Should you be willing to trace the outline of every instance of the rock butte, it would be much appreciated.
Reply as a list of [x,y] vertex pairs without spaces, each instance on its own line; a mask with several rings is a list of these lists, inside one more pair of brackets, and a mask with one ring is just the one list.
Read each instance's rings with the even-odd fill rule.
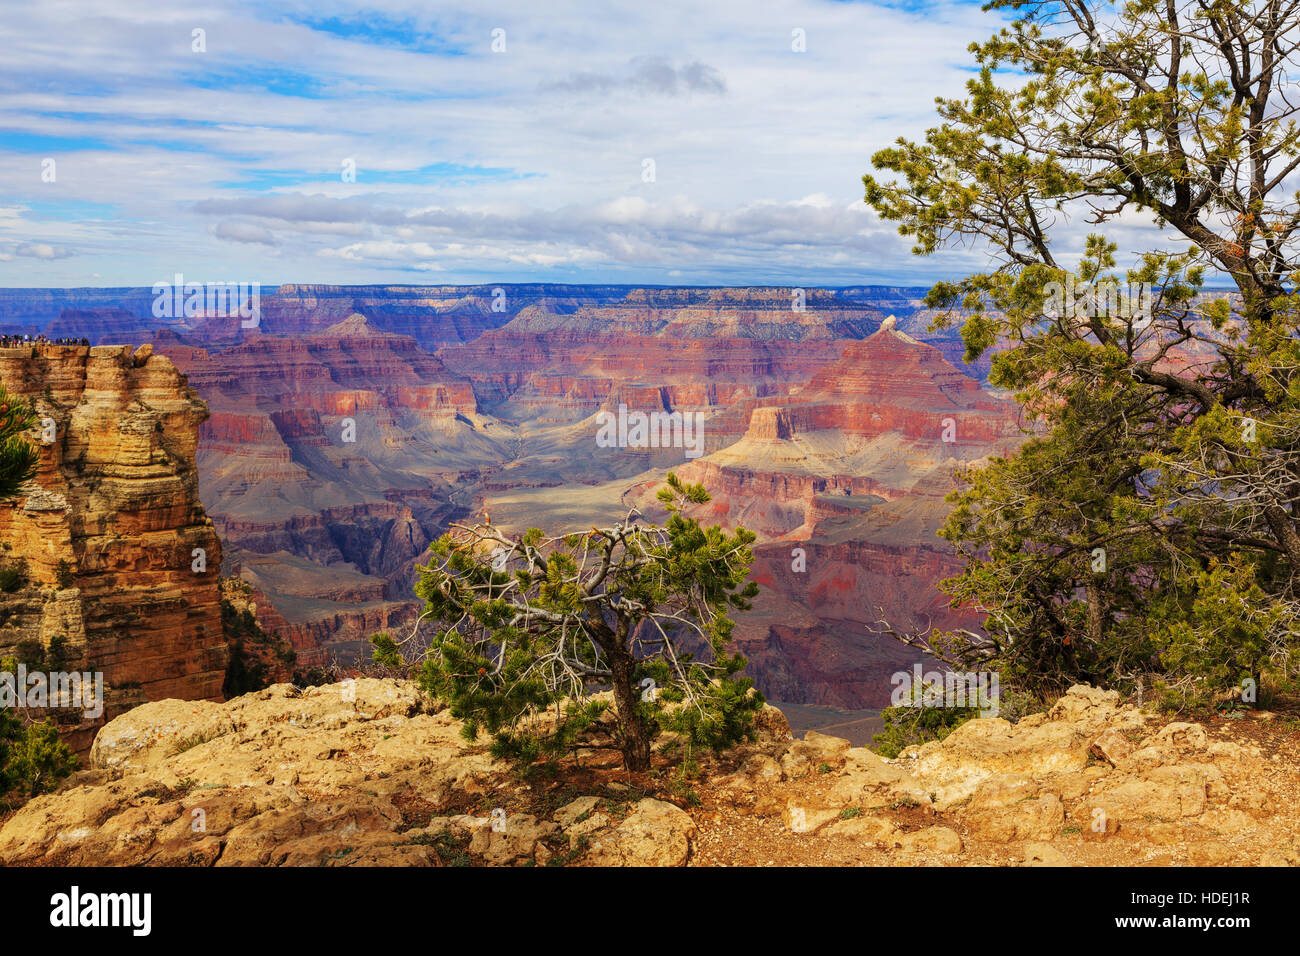
[[[39,471],[26,493],[0,505],[0,539],[4,562],[26,561],[29,580],[25,588],[3,596],[0,653],[12,656],[20,642],[37,642],[47,650],[62,638],[64,661],[55,670],[103,670],[108,717],[143,701],[163,698],[220,699],[227,658],[217,584],[222,558],[221,543],[199,500],[195,452],[200,424],[207,416],[206,407],[169,360],[144,346],[133,354],[126,346],[0,348],[0,380],[9,392],[32,401],[40,418],[54,421],[56,440],[40,446]],[[78,750],[88,749],[96,722],[67,726],[64,737]],[[195,572],[196,550],[202,553],[205,569]]]

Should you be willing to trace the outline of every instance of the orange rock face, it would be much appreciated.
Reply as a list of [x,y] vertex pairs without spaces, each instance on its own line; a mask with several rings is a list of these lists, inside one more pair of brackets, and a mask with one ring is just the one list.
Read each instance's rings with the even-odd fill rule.
[[220,700],[228,653],[222,630],[218,586],[222,557],[219,539],[200,502],[195,458],[200,424],[207,418],[207,407],[167,358],[122,346],[44,346],[0,349],[0,383],[35,406],[41,424],[31,436],[40,447],[39,473],[27,493],[0,505],[0,539],[6,564],[25,563],[27,586],[1,597],[0,653],[12,656],[24,643],[29,654],[37,641],[46,654],[45,670],[103,671],[106,691],[106,716],[75,728],[71,742],[84,750],[97,724],[144,700],[171,698]]

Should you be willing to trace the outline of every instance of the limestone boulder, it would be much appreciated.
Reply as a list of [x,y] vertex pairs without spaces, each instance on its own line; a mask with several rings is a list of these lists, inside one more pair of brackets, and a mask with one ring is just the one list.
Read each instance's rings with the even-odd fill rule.
[[958,833],[949,827],[941,826],[933,826],[901,834],[896,838],[895,843],[906,853],[920,853],[925,852],[952,855],[960,854],[963,849],[963,843]]
[[532,859],[538,843],[558,830],[557,824],[550,821],[540,821],[530,813],[517,814],[505,814],[490,820],[489,825],[477,827],[471,839],[468,849],[471,854],[482,857],[486,863],[494,865],[507,865]]
[[672,804],[651,798],[645,798],[638,802],[631,813],[614,829],[600,835],[598,841],[592,843],[586,859],[591,866],[677,867],[685,865],[690,856],[697,827],[689,814]]
[[780,762],[782,770],[787,777],[797,778],[828,769],[837,769],[845,764],[847,752],[851,749],[851,743],[846,739],[821,734],[810,730],[803,740],[794,742],[784,753]]

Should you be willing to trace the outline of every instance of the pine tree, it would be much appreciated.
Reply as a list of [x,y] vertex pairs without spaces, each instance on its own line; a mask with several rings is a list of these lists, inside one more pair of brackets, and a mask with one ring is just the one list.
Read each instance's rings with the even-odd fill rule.
[[1,710],[0,715],[0,802],[8,796],[7,806],[19,804],[30,798],[52,790],[77,767],[77,759],[60,739],[53,722],[43,721],[25,726],[19,718],[8,710]]
[[38,450],[21,434],[36,424],[35,413],[28,404],[10,396],[6,389],[0,384],[0,501],[11,499],[19,493],[22,485],[34,477],[38,458]]
[[31,724],[15,734],[10,744],[9,759],[6,769],[12,774],[12,779],[25,797],[30,798],[52,790],[77,767],[77,761],[66,744],[62,742],[53,723],[47,720]]
[[[865,176],[866,200],[927,255],[951,244],[984,243],[993,260],[990,270],[932,288],[927,302],[944,312],[941,327],[961,320],[968,361],[996,347],[990,383],[1016,393],[1031,437],[1017,454],[968,471],[943,534],[965,559],[965,571],[942,585],[956,600],[987,612],[984,634],[935,634],[927,646],[955,664],[991,663],[1047,690],[1081,679],[1124,686],[1154,674],[1207,695],[1265,676],[1290,680],[1300,628],[1300,299],[1296,294],[1297,197],[1282,185],[1300,166],[1300,129],[1281,90],[1296,68],[1296,2],[1053,3],[994,0],[989,8],[1015,11],[1019,19],[973,50],[980,69],[965,98],[938,101],[942,125],[873,156],[873,164],[892,181]],[[1121,276],[1104,227],[1121,219],[1142,219],[1181,238],[1178,248],[1147,250]],[[1077,267],[1065,261],[1052,237],[1059,225],[1084,216],[1098,227]],[[994,82],[1002,65],[1020,73],[1013,87]],[[1232,286],[1230,293],[1208,290],[1207,280]]]
[[[727,650],[735,626],[728,611],[748,608],[758,586],[747,579],[755,534],[739,528],[733,535],[683,514],[683,508],[710,500],[704,488],[670,474],[657,495],[669,515],[663,525],[652,524],[634,508],[617,524],[548,537],[538,528],[512,539],[486,521],[473,526],[457,525],[430,548],[435,560],[422,569],[416,593],[427,602],[424,617],[440,626],[420,660],[419,681],[428,692],[448,702],[453,716],[463,719],[469,740],[484,730],[494,735],[493,754],[527,763],[539,757],[555,758],[574,745],[617,749],[629,771],[649,769],[655,737],[668,730],[691,746],[723,747],[746,737],[763,699],[740,674],[746,659]],[[395,667],[411,643],[383,634],[373,637],[376,661]],[[613,722],[603,720],[609,706],[592,692],[612,689]]]

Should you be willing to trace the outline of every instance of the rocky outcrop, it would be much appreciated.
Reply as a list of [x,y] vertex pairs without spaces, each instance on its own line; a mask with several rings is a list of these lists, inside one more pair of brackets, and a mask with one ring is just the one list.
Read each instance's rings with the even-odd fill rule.
[[[0,380],[11,393],[31,401],[41,422],[30,436],[40,449],[39,471],[28,492],[0,505],[0,561],[26,566],[27,586],[0,597],[0,653],[36,658],[48,670],[102,671],[107,688],[107,717],[143,700],[167,698],[219,699],[227,659],[219,606],[218,577],[223,553],[217,535],[199,500],[195,456],[199,428],[208,410],[169,360],[143,348],[44,346],[0,349]],[[100,719],[70,732],[73,745],[83,750]]]
[[[439,865],[437,847],[467,853],[488,864],[545,862],[581,837],[594,865],[681,865],[688,859],[696,825],[684,810],[658,799],[572,802],[545,816],[506,807],[518,796],[504,767],[461,737],[461,724],[427,700],[409,682],[365,679],[300,690],[284,683],[221,705],[167,700],[137,708],[102,729],[90,754],[90,766],[58,794],[33,799],[0,830],[0,860],[7,864],[42,863],[113,865]],[[488,811],[482,814],[438,812],[468,800]]]
[[944,740],[910,748],[892,761],[836,738],[812,734],[790,747],[777,768],[755,761],[719,782],[723,797],[780,814],[790,831],[816,835],[827,862],[843,862],[846,838],[858,847],[858,858],[963,863],[1013,862],[1028,865],[1256,865],[1300,865],[1300,823],[1283,807],[1300,783],[1295,767],[1253,745],[1211,738],[1201,724],[1163,722],[1133,706],[1121,706],[1116,693],[1076,685],[1045,713],[1030,715],[1013,724],[996,717],[964,722]]
[[[529,785],[461,736],[461,724],[404,681],[362,679],[303,690],[282,684],[225,703],[162,701],[141,706],[102,728],[90,756],[90,766],[53,794],[35,798],[0,826],[0,861],[7,865],[553,865],[632,866],[822,864],[1219,865],[1300,865],[1300,823],[1290,811],[1299,780],[1294,764],[1252,745],[1216,738],[1198,724],[1161,721],[1093,688],[1075,687],[1047,712],[1012,723],[995,718],[969,720],[944,740],[910,749],[894,761],[813,731],[794,741],[779,710],[763,708],[756,740],[717,758],[703,757],[704,772],[686,794],[670,783],[676,772],[666,763],[656,779],[620,773],[591,752],[549,784]],[[1113,747],[1119,735],[1134,745],[1113,762],[1096,754]]]

